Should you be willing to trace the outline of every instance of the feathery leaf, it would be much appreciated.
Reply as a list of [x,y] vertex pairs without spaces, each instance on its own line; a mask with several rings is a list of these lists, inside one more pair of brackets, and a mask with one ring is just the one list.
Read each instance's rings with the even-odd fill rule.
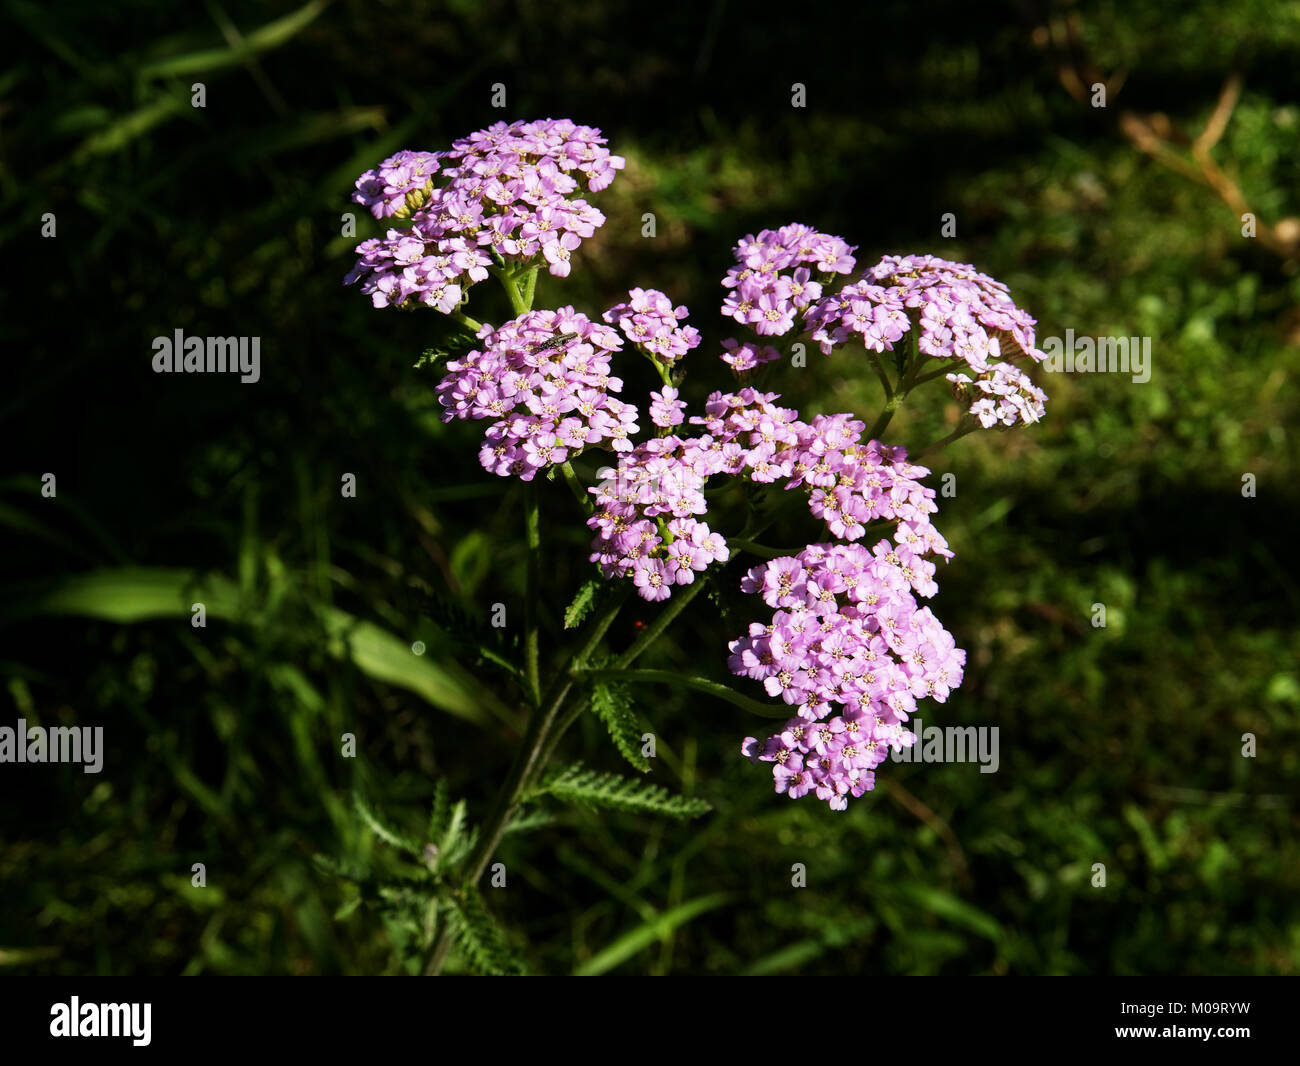
[[631,698],[625,686],[609,681],[597,681],[592,687],[590,705],[593,712],[602,720],[619,751],[632,766],[645,774],[652,768],[648,759],[641,751],[641,736]]
[[594,579],[587,581],[581,586],[564,613],[564,629],[571,629],[580,625],[594,605],[601,587],[601,583]]
[[476,887],[467,885],[450,899],[452,932],[456,942],[472,968],[478,973],[489,976],[515,976],[523,974],[526,968],[510,944],[504,931],[488,911]]
[[672,794],[663,787],[609,773],[603,773],[584,769],[581,763],[576,763],[549,776],[538,788],[537,794],[550,794],[564,801],[591,806],[659,815],[681,819],[699,817],[713,808],[705,800]]

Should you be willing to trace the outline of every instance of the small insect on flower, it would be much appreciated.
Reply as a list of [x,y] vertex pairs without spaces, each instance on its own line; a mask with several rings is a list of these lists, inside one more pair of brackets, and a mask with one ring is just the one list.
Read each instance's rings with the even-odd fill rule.
[[569,332],[557,336],[539,345],[536,351],[543,351],[560,347],[566,344],[570,341],[578,338],[579,334],[575,332]]

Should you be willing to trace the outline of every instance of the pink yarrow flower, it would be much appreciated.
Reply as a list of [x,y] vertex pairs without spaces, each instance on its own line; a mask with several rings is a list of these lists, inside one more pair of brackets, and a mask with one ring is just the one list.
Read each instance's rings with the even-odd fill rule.
[[[541,260],[554,277],[568,276],[574,252],[606,220],[602,213],[577,195],[584,182],[591,193],[606,189],[626,160],[609,152],[598,130],[565,120],[498,123],[454,143],[443,152],[400,152],[358,179],[353,199],[379,219],[410,220],[410,229],[389,229],[384,237],[364,241],[357,247],[358,259],[345,283],[358,282],[377,307],[406,306],[412,298],[447,313],[455,310],[465,289],[486,277],[494,255],[518,264]],[[400,285],[395,278],[409,267],[416,271]],[[428,300],[423,295],[442,284],[442,294]]]
[[556,311],[529,311],[499,328],[486,325],[478,332],[480,347],[446,364],[447,372],[436,389],[445,422],[454,419],[491,420],[479,458],[485,469],[500,476],[517,476],[528,482],[540,471],[567,461],[589,446],[603,446],[619,451],[632,449],[631,437],[638,431],[636,408],[615,396],[623,382],[611,374],[611,355],[623,342],[613,330],[567,307]]

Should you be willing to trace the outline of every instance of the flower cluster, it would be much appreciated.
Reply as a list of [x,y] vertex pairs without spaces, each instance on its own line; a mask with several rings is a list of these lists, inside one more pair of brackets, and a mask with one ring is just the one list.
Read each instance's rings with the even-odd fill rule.
[[[708,551],[672,562],[670,556],[676,540],[716,537],[697,517],[708,513],[704,487],[709,477],[723,475],[805,491],[810,512],[839,540],[855,542],[865,538],[872,523],[896,524],[900,545],[912,558],[908,575],[927,596],[933,592],[935,567],[922,555],[952,556],[947,544],[928,518],[936,509],[934,490],[919,483],[930,471],[908,462],[904,449],[861,440],[864,424],[848,415],[815,416],[810,423],[800,420],[797,411],[775,405],[778,395],[747,388],[735,393],[714,392],[705,405],[705,415],[689,419],[706,430],[697,438],[668,434],[632,449],[595,489],[597,510],[587,523],[595,533],[592,556],[608,578],[632,577],[644,599],[667,599],[674,585],[688,583],[711,562],[725,560],[726,555]],[[661,425],[681,423],[674,390],[666,389],[652,403],[651,418]],[[665,403],[674,403],[672,416],[663,418]],[[663,524],[670,515],[679,525]]]
[[930,595],[934,585],[922,575],[929,563],[902,539],[896,544],[884,538],[871,550],[861,545],[813,544],[795,557],[783,557],[752,569],[742,581],[742,591],[759,594],[774,611],[769,621],[750,624],[748,634],[730,643],[729,667],[734,674],[761,681],[768,694],[797,709],[780,731],[764,739],[746,737],[741,751],[753,761],[772,762],[776,790],[796,799],[811,792],[837,810],[874,787],[874,771],[891,750],[914,744],[915,737],[903,724],[915,710],[917,699],[929,696],[942,703],[962,679],[965,655],[927,607],[918,607],[913,594]]
[[733,338],[722,340],[722,346],[726,351],[720,358],[731,367],[734,373],[741,376],[763,364],[777,360],[781,357],[778,350],[770,346],[759,346],[749,342],[741,342]]
[[357,247],[358,261],[345,280],[348,285],[362,279],[362,292],[371,296],[374,307],[402,306],[411,301],[431,306],[444,313],[450,313],[459,306],[466,286],[487,278],[490,257],[461,238],[438,242],[441,252],[429,254],[430,244],[415,230],[390,230],[386,239],[374,238],[364,241]]
[[684,305],[674,306],[667,295],[654,289],[647,290],[636,288],[629,291],[629,301],[614,306],[604,313],[604,321],[618,326],[631,343],[637,346],[659,362],[670,364],[679,360],[700,343],[700,335],[693,326],[678,327],[678,323],[687,317],[689,311]]
[[822,296],[822,284],[832,274],[852,272],[855,264],[851,248],[840,238],[820,233],[805,225],[791,224],[776,230],[764,230],[756,236],[748,235],[733,249],[737,266],[729,269],[722,283],[730,291],[722,306],[722,313],[740,323],[751,326],[759,335],[781,335],[793,328],[797,316]]
[[667,429],[681,425],[685,416],[685,403],[678,398],[678,390],[671,386],[664,386],[660,392],[651,392],[650,416],[652,421],[656,426]]
[[725,459],[707,438],[684,438],[671,434],[648,440],[620,458],[617,469],[600,472],[606,480],[589,490],[595,497],[595,509],[587,524],[596,533],[591,560],[599,564],[606,578],[631,578],[641,597],[651,602],[668,598],[674,585],[688,584],[711,564],[728,560],[730,551],[724,539],[695,517],[707,511],[703,488],[708,476],[722,471]]
[[[487,421],[479,459],[486,471],[527,481],[595,446],[615,452],[616,461],[591,489],[591,559],[608,579],[631,580],[642,599],[659,602],[730,556],[731,546],[708,525],[707,482],[716,476],[796,491],[826,531],[804,550],[754,567],[741,580],[741,591],[760,596],[771,613],[729,644],[731,672],[758,682],[793,714],[778,732],[764,738],[746,737],[741,750],[752,760],[771,763],[777,791],[795,797],[813,793],[836,810],[874,787],[874,771],[890,752],[916,742],[906,723],[923,697],[943,702],[962,681],[966,655],[921,599],[936,594],[936,559],[953,555],[933,524],[936,492],[921,483],[930,471],[909,461],[904,449],[865,439],[866,424],[848,413],[804,417],[750,386],[712,394],[692,418],[669,370],[701,343],[686,310],[659,290],[635,288],[598,323],[569,307],[525,312],[501,326],[482,325],[473,350],[448,362],[436,392],[444,418]],[[456,316],[470,287],[496,272],[518,306],[531,301],[532,284],[519,288],[519,277],[544,264],[555,277],[568,275],[572,254],[606,219],[580,195],[606,189],[625,160],[609,153],[599,131],[564,119],[496,124],[436,152],[401,151],[358,179],[353,199],[377,219],[405,223],[361,244],[347,283],[358,283],[376,307],[426,305]],[[830,281],[855,270],[854,246],[799,223],[744,237],[735,248],[721,313],[766,338],[801,330],[828,353],[852,340],[875,352],[891,350],[910,333],[919,354],[952,363],[937,370],[984,428],[1034,422],[1043,416],[1046,396],[1012,360],[1041,360],[1032,319],[1012,302],[1006,287],[968,266],[929,256],[887,256],[856,282]],[[658,434],[636,445],[638,409],[622,400],[611,359],[627,342],[655,362],[664,387],[650,394],[648,417]],[[732,338],[722,341],[722,358],[740,378],[781,356],[776,348]],[[915,384],[919,367],[899,358],[896,402]]]
[[934,491],[918,482],[930,471],[907,462],[904,448],[890,448],[877,441],[861,444],[864,423],[847,414],[816,415],[810,423],[800,420],[796,411],[774,405],[777,395],[747,388],[735,393],[713,393],[705,405],[706,416],[691,419],[704,427],[711,441],[731,458],[732,471],[759,483],[784,482],[787,489],[803,488],[807,492],[810,512],[838,539],[856,542],[865,536],[870,522],[902,522],[910,535],[937,554],[951,556],[945,541],[927,517],[937,510]]
[[954,385],[954,394],[960,399],[975,397],[969,408],[969,414],[977,419],[985,429],[999,424],[1006,427],[1037,422],[1045,415],[1046,393],[1035,385],[1019,367],[1009,363],[994,363],[987,372],[973,379],[965,373],[949,373],[945,379]]
[[604,445],[621,452],[633,448],[629,437],[638,431],[636,408],[611,394],[622,390],[622,380],[611,375],[610,355],[623,344],[615,331],[566,306],[558,311],[529,311],[499,328],[484,325],[477,335],[482,347],[446,364],[448,371],[436,389],[446,422],[454,418],[491,419],[479,460],[489,472],[530,481],[540,469],[563,463],[590,445]]
[[384,237],[364,241],[357,249],[359,258],[346,283],[358,281],[377,307],[405,305],[410,298],[448,312],[455,308],[465,287],[486,277],[493,255],[505,261],[529,262],[541,256],[553,276],[568,276],[572,253],[606,221],[601,212],[574,194],[581,189],[579,175],[591,192],[605,189],[626,161],[608,152],[598,130],[561,119],[498,124],[455,142],[447,152],[402,152],[358,178],[353,199],[379,218],[411,218],[410,229],[390,229]]
[[433,180],[441,166],[442,153],[419,152],[406,150],[399,152],[357,179],[353,200],[367,208],[376,219],[391,217],[407,218],[427,202],[433,191]]
[[887,256],[867,272],[868,277],[813,305],[805,314],[806,323],[825,354],[856,336],[872,351],[888,350],[913,326],[913,317],[919,324],[918,350],[934,358],[962,360],[978,373],[987,371],[990,359],[1013,358],[1025,354],[1040,362],[1046,355],[1035,347],[1035,320],[1013,303],[1006,286],[969,266],[930,256]]

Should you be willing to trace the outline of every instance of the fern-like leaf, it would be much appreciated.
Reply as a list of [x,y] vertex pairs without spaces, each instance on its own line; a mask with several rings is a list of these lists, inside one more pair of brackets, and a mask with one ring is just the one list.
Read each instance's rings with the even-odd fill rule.
[[594,807],[654,814],[683,820],[698,817],[713,809],[705,800],[672,794],[663,787],[614,774],[587,770],[578,762],[551,775],[537,789],[538,794],[550,794],[563,801]]
[[641,737],[631,698],[625,686],[606,681],[598,681],[591,688],[590,707],[605,725],[618,750],[631,765],[644,774],[651,770],[650,762],[641,749]]
[[590,612],[595,603],[602,584],[593,578],[582,585],[565,611],[563,624],[565,629],[571,629],[577,627]]
[[423,843],[384,822],[358,790],[353,794],[354,806],[358,814],[375,835],[389,845],[400,849],[418,858],[423,854]]
[[521,814],[511,819],[504,830],[505,834],[520,834],[555,825],[557,820],[553,813],[541,810],[537,810]]
[[430,814],[426,836],[429,841],[438,840],[445,828],[450,812],[450,792],[447,782],[444,778],[439,780],[435,788],[435,795]]
[[504,931],[488,911],[476,887],[467,885],[450,899],[452,932],[456,942],[472,968],[478,973],[488,976],[516,976],[524,973],[525,967],[511,946]]

